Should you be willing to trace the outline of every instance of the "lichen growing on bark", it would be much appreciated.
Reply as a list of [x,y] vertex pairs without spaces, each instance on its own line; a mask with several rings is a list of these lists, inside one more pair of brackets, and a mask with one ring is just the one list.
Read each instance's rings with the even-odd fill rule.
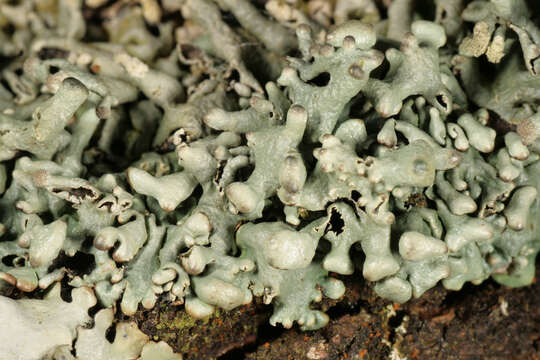
[[[0,1],[0,214],[0,288],[12,286],[28,293],[64,286],[91,292],[100,310],[94,315],[95,327],[78,331],[60,342],[45,340],[41,354],[92,359],[91,343],[100,343],[101,357],[150,359],[154,351],[161,360],[177,357],[163,344],[149,342],[131,323],[119,322],[115,329],[131,340],[103,340],[117,310],[130,317],[140,308],[151,309],[158,303],[184,306],[189,315],[203,320],[219,309],[229,310],[251,303],[254,297],[274,306],[270,324],[312,330],[325,326],[330,318],[314,305],[325,298],[340,299],[346,288],[337,275],[361,276],[374,284],[375,293],[398,304],[420,296],[440,282],[446,289],[459,290],[468,282],[479,284],[490,277],[507,286],[524,286],[533,282],[536,256],[540,248],[540,127],[537,16],[524,1],[437,1],[429,11],[408,1],[393,1],[384,20],[374,1],[323,3],[316,1],[267,2],[265,6],[245,0],[122,1]],[[26,300],[2,300],[22,310]]]

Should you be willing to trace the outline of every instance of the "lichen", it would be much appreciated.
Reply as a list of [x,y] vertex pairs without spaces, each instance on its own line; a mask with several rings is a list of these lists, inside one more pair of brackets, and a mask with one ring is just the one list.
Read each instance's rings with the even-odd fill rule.
[[[0,287],[13,286],[26,293],[62,286],[72,288],[73,302],[0,298],[19,312],[33,313],[49,308],[79,306],[76,294],[88,291],[98,306],[94,327],[74,329],[88,320],[87,316],[68,318],[70,334],[58,342],[44,337],[26,358],[55,354],[65,358],[178,359],[164,343],[153,343],[130,322],[116,323],[117,338],[111,343],[104,338],[117,310],[127,317],[158,303],[185,307],[186,314],[156,323],[164,340],[173,341],[172,332],[184,333],[217,312],[247,305],[258,297],[274,308],[270,323],[310,330],[325,326],[329,317],[313,305],[326,297],[339,300],[346,288],[334,274],[360,276],[374,283],[376,294],[401,304],[439,284],[456,291],[468,282],[478,284],[491,277],[507,286],[526,286],[533,281],[536,255],[540,249],[540,122],[539,33],[534,12],[521,0],[436,1],[431,11],[423,11],[413,0],[393,1],[385,19],[373,0],[323,2],[267,1],[264,8],[245,0],[123,1],[49,1],[0,2]],[[22,344],[8,341],[6,352],[14,351]]]

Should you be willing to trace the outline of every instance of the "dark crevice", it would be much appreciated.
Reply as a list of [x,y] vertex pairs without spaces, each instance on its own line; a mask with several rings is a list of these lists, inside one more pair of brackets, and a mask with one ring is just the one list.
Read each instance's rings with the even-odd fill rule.
[[435,20],[435,16],[436,10],[435,2],[422,1],[421,5],[417,4],[414,7],[414,12],[420,14],[421,18],[424,19],[433,21]]
[[428,206],[428,202],[427,204],[428,198],[424,195],[423,191],[419,193],[412,193],[407,199],[404,204],[405,208],[408,209],[412,207],[423,208],[429,207]]
[[65,191],[78,198],[82,199],[89,198],[93,198],[96,194],[91,190],[87,188],[82,187],[78,187],[78,188],[65,189],[57,188],[53,188],[51,191],[54,193],[61,193]]
[[[488,123],[487,125],[497,131],[497,140],[504,139],[504,135],[509,132],[515,132],[517,127],[516,125],[509,122],[503,119],[496,113],[488,109],[489,114]],[[495,145],[500,146],[502,143]]]
[[[336,204],[340,202],[344,203],[351,207],[354,211],[354,212],[357,216],[357,205],[355,201],[351,198],[347,198],[343,197],[342,198],[338,198],[335,200],[331,202],[329,202],[325,205],[325,209],[334,204]],[[352,193],[351,191],[351,195],[352,197]]]
[[406,314],[406,312],[401,310],[396,312],[396,315],[393,316],[389,318],[388,323],[388,325],[392,327],[392,328],[396,328],[400,326],[401,325]]
[[39,50],[37,54],[38,56],[41,60],[56,59],[66,59],[70,52],[63,49],[51,47],[44,47]]
[[392,329],[390,332],[389,336],[388,341],[393,344],[395,340],[396,336],[396,329],[403,323],[404,319],[407,314],[407,312],[403,311],[397,311],[396,314],[388,319],[388,324]]
[[236,28],[241,27],[240,23],[237,20],[233,13],[228,11],[223,11],[221,12],[222,16],[221,17],[224,22],[229,26],[232,28]]
[[445,100],[443,95],[437,95],[436,98],[436,100],[443,108],[448,109],[448,105]]
[[282,203],[276,195],[266,200],[270,202],[264,207],[263,212],[261,217],[251,221],[254,225],[262,222],[284,221],[284,214],[282,208]]
[[203,194],[203,190],[202,185],[200,185],[200,184],[196,186],[191,195],[193,197],[197,199],[197,201],[201,198]]
[[[235,348],[227,352],[223,355],[219,357],[218,358],[218,359],[223,360],[240,360],[245,359],[245,356],[246,350],[243,346],[242,348]],[[248,346],[250,345],[245,345]]]
[[73,287],[68,284],[69,280],[67,277],[63,277],[60,283],[60,296],[63,301],[67,302],[71,302],[72,300],[72,294],[71,294]]
[[[370,79],[383,80],[387,74],[390,69],[390,64],[386,58],[384,58],[380,65],[374,69],[372,71],[369,75]],[[375,47],[378,51],[384,52],[390,48],[394,48],[396,44],[389,40],[385,40],[388,42],[382,41],[378,41]]]
[[345,225],[344,221],[341,216],[341,215],[337,210],[336,208],[332,208],[329,222],[325,230],[325,232],[331,231],[338,235],[342,233]]
[[307,81],[308,84],[313,85],[318,87],[322,87],[327,86],[331,79],[330,73],[326,72],[322,72],[322,73],[311,79],[312,80]]
[[19,256],[15,255],[8,255],[3,257],[2,257],[1,261],[4,265],[9,266],[14,266],[14,260]]
[[360,313],[363,309],[367,309],[370,305],[367,301],[359,300],[357,302],[351,303],[343,301],[330,308],[326,313],[332,320],[336,320],[341,318],[347,315],[356,315]]
[[151,34],[157,38],[160,36],[160,30],[158,26],[151,24],[145,21],[145,26],[147,31]]
[[[213,179],[216,184],[220,184],[219,183],[223,174],[223,172],[227,163],[228,162],[224,160],[220,160],[218,163],[218,165],[214,179]],[[221,188],[220,190],[222,190]]]
[[229,81],[234,82],[240,82],[240,74],[237,69],[232,69],[231,73],[230,71],[230,76],[228,78]]
[[254,169],[255,168],[253,164],[250,164],[237,170],[235,173],[234,181],[237,182],[243,182],[247,181]]
[[12,95],[14,95],[14,94],[8,82],[3,78],[1,78],[0,81],[0,86],[2,87]]
[[39,214],[40,217],[43,222],[44,226],[45,225],[49,224],[56,220],[55,215],[50,211],[46,211]]
[[115,324],[112,325],[106,330],[105,337],[109,343],[113,343],[116,336],[116,328]]
[[75,255],[71,257],[66,255],[62,250],[59,256],[55,259],[51,265],[48,270],[50,272],[56,269],[63,267],[69,269],[70,273],[75,276],[81,276],[89,273],[94,269],[96,265],[94,255],[88,254],[83,252],[77,251]]
[[444,9],[443,9],[440,16],[441,20],[442,20],[446,19],[447,15],[447,11]]
[[90,324],[88,324],[88,327],[91,327],[93,323],[94,316],[96,315],[98,311],[102,309],[101,303],[100,305],[99,302],[97,304],[88,309],[88,313],[92,320]]

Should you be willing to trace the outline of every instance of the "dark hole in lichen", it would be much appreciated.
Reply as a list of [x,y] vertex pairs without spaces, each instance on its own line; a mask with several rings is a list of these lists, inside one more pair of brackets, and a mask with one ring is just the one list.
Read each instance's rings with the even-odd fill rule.
[[332,208],[328,225],[326,229],[326,231],[331,231],[338,235],[342,233],[345,225],[340,213],[335,209],[337,208]]
[[147,22],[145,22],[145,26],[149,33],[151,33],[153,36],[158,37],[160,36],[160,30],[158,26],[151,24],[150,24]]
[[234,181],[239,182],[245,182],[250,176],[255,168],[253,164],[248,164],[248,165],[237,170],[235,174]]
[[75,276],[81,276],[89,273],[95,268],[96,264],[95,260],[94,255],[85,253],[80,251],[77,251],[74,256],[71,257],[67,255],[62,251],[58,257],[54,260],[52,264],[48,269],[49,272],[62,267],[69,269],[70,273]]
[[113,325],[107,329],[105,333],[105,337],[109,343],[113,343],[116,336],[116,327],[113,323]]
[[112,209],[113,203],[112,201],[107,201],[105,202],[104,202],[100,205],[97,207],[100,209],[106,209],[110,211],[111,207]]
[[[414,8],[414,12],[420,14],[421,18],[426,19],[434,19],[435,17],[436,10],[436,6],[435,2],[431,2],[425,1],[426,2],[422,2],[422,6],[418,6]],[[403,14],[402,16],[412,16],[412,10],[410,14]]]
[[60,193],[64,191],[68,192],[72,195],[78,198],[83,199],[88,198],[86,197],[93,198],[95,195],[94,191],[91,190],[87,188],[81,187],[77,187],[79,188],[75,188],[64,190],[66,189],[53,188],[52,191],[54,193]]
[[56,66],[51,66],[49,69],[50,74],[54,74],[60,71],[60,68]]
[[331,79],[330,73],[326,72],[323,72],[318,75],[307,82],[307,83],[318,87],[322,87],[327,86]]
[[114,258],[114,254],[120,245],[121,245],[119,241],[116,241],[116,242],[113,247],[112,247],[107,251],[108,255],[110,258]]
[[228,25],[234,28],[237,28],[242,26],[240,24],[232,12],[228,11],[221,11],[222,16],[222,20]]
[[499,136],[496,137],[496,147],[500,147],[504,145],[504,137],[508,132],[517,131],[517,126],[507,121],[502,118],[496,113],[492,111],[488,110],[489,114],[488,123],[487,125],[495,130]]
[[405,202],[405,204],[404,204],[407,209],[411,207],[413,207],[424,208],[428,206],[426,198],[423,193],[414,193],[409,196],[409,197]]
[[67,277],[63,277],[60,283],[61,284],[60,289],[60,296],[62,300],[69,303],[72,302],[72,295],[71,293],[73,289],[73,287],[68,284],[69,280]]
[[438,95],[436,96],[436,100],[443,108],[447,109],[448,108],[448,104],[446,103],[443,95]]
[[55,59],[65,59],[69,56],[69,52],[63,49],[51,47],[44,47],[39,50],[37,54],[40,59],[42,60]]
[[232,69],[229,76],[229,80],[232,81],[240,82],[240,74],[236,69]]
[[277,196],[272,196],[267,200],[268,204],[264,207],[263,212],[261,217],[251,221],[252,223],[257,224],[262,222],[275,221],[284,221],[284,218],[282,208],[282,204]]
[[214,178],[214,182],[218,184],[223,174],[224,169],[227,162],[223,160],[219,161],[215,177]]
[[102,309],[102,307],[100,303],[98,302],[97,304],[88,309],[88,313],[91,318],[91,319],[86,325],[85,323],[85,328],[89,328],[93,327],[94,323],[94,317],[97,313],[98,311]]
[[323,261],[324,257],[331,251],[332,247],[332,245],[326,238],[322,237],[319,241],[319,242],[316,249],[316,254],[314,258],[314,261]]
[[199,47],[194,46],[190,44],[180,44],[178,47],[178,51],[182,57],[186,60],[192,60],[200,58],[202,58],[203,54],[203,53]]
[[17,257],[17,255],[8,255],[3,257],[2,257],[1,261],[4,265],[9,266],[14,266],[14,261]]
[[49,224],[56,220],[56,218],[54,214],[49,210],[43,212],[39,215],[44,225]]
[[291,48],[286,55],[288,57],[302,58],[302,54],[300,50],[295,48]]
[[4,78],[0,79],[0,87],[2,87],[12,95],[14,95],[9,84]]
[[[160,154],[164,154],[175,150],[177,145],[176,146],[174,142],[175,138],[174,135],[179,129],[180,128],[175,128],[170,131],[166,140],[161,144],[156,147],[155,146],[155,151],[159,153]],[[186,132],[181,132],[177,137],[179,138],[182,143],[186,143],[190,141],[188,134],[184,133]]]
[[[390,68],[390,64],[386,58],[384,58],[380,65],[374,69],[373,70],[370,74],[369,78],[380,80],[384,80]],[[380,43],[382,44],[378,44],[374,47],[378,50],[383,52],[387,50],[388,49],[394,47],[390,44],[386,44],[382,42]]]
[[[184,133],[186,132],[181,132],[178,136],[178,137],[181,141],[182,142],[188,142],[189,138],[188,139],[188,134]],[[176,131],[175,129],[171,134],[171,137]]]
[[176,147],[172,141],[170,141],[170,138],[169,138],[155,149],[158,154],[164,154],[175,150]]
[[193,197],[199,200],[203,193],[203,189],[201,185],[200,184],[196,186],[191,195]]
[[443,21],[447,16],[447,12],[444,8],[441,13],[441,16],[440,16]]
[[4,34],[9,36],[13,35],[16,29],[14,25],[12,23],[8,23],[3,27],[2,31],[3,29]]
[[353,201],[356,202],[360,199],[361,195],[358,191],[354,190],[352,190],[350,196]]

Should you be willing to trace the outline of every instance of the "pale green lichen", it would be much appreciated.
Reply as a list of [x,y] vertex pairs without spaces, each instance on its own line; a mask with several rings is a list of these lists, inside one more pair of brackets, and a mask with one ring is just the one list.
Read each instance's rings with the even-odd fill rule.
[[523,0],[476,0],[467,5],[462,14],[463,20],[475,23],[472,37],[468,35],[461,43],[459,47],[460,54],[478,57],[486,53],[489,62],[498,63],[508,51],[508,44],[511,40],[506,38],[507,34],[507,27],[515,32],[520,43],[526,68],[534,75],[538,74],[540,64],[538,60],[540,56],[540,30],[532,19],[527,3]]
[[[260,297],[275,308],[270,323],[291,327],[295,321],[305,330],[321,328],[329,317],[311,306],[324,297],[339,299],[346,289],[333,274],[350,275],[359,270],[380,296],[400,303],[421,295],[439,282],[448,289],[459,290],[467,282],[478,284],[490,277],[507,286],[523,286],[533,282],[535,258],[539,250],[540,124],[537,30],[532,12],[520,1],[436,1],[432,20],[411,1],[393,1],[384,20],[372,1],[322,3],[314,0],[304,8],[296,2],[268,1],[265,12],[246,0],[208,0],[162,1],[117,2],[85,1],[106,20],[103,25],[86,21],[79,1],[59,1],[0,2],[0,161],[0,286],[14,286],[25,292],[52,287],[56,293],[63,278],[74,290],[72,304],[50,299],[13,301],[0,296],[0,304],[14,309],[13,315],[70,308],[87,310],[96,300],[102,309],[96,314],[94,328],[79,328],[74,351],[78,359],[111,358],[178,359],[166,345],[152,343],[131,323],[119,322],[113,344],[104,339],[116,308],[130,316],[140,307],[151,309],[160,297],[168,304],[181,305],[194,317],[206,318],[218,308],[230,310]],[[66,317],[61,340],[43,336],[24,359],[47,355],[70,359],[75,327],[89,320],[81,315]],[[0,345],[5,354],[19,350],[20,341]],[[66,259],[91,258],[81,269]],[[185,23],[165,21],[181,11]],[[486,66],[483,54],[493,63]]]

